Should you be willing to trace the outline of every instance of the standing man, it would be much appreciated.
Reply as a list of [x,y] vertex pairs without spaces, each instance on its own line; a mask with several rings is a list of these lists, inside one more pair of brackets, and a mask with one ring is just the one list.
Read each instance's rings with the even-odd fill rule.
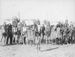
[[13,38],[12,29],[12,25],[10,23],[8,26],[7,38],[7,40],[6,44],[8,44],[8,40],[10,39],[10,44],[12,44],[12,36]]
[[43,25],[41,30],[42,36],[42,38],[44,38],[45,32],[45,26]]
[[44,41],[45,29],[44,23],[40,30],[41,34],[41,43],[45,42]]

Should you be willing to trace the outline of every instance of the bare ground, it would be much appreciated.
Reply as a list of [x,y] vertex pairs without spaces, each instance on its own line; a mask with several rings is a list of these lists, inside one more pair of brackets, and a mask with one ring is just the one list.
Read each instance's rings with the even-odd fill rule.
[[47,45],[42,45],[40,46],[40,50],[37,50],[37,46],[32,45],[34,46],[28,45],[14,45],[2,46],[1,44],[0,49],[0,57],[75,57],[75,44],[61,45],[53,45],[49,44]]

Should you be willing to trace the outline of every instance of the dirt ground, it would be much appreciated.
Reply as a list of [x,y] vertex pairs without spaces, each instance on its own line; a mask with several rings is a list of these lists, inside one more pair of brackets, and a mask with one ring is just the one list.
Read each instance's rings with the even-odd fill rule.
[[14,45],[2,46],[1,44],[0,49],[0,57],[75,57],[75,44],[61,45],[53,45],[50,44],[46,45],[42,45],[40,46],[40,50],[37,50],[37,46],[33,45],[34,46],[28,45]]

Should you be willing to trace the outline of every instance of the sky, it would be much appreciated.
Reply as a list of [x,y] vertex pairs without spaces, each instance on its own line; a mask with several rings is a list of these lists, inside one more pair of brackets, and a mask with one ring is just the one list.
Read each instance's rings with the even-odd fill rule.
[[41,22],[46,19],[47,20],[51,22],[53,24],[57,23],[59,21],[64,22],[64,20],[68,19],[69,21],[73,21],[74,23],[75,19],[75,0],[0,0],[0,22],[1,20],[0,24],[1,24],[7,19],[11,19],[13,18],[11,17],[18,16],[22,19],[24,20],[25,19],[39,19]]

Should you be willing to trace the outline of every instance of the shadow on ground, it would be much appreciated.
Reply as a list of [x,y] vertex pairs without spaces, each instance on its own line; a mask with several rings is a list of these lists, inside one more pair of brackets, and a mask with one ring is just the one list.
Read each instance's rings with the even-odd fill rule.
[[40,49],[41,52],[49,51],[54,50],[60,48],[58,47],[54,47],[56,48],[51,48],[43,50]]

